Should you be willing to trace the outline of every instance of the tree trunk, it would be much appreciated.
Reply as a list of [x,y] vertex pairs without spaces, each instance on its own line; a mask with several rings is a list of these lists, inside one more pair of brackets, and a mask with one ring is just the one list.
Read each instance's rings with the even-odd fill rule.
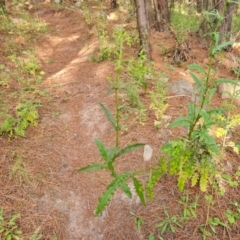
[[226,0],[217,0],[216,3],[216,9],[223,18],[223,19],[218,29],[221,38],[221,42],[228,40],[229,40],[230,35],[231,31],[232,16],[233,16],[235,4],[231,2],[229,3],[226,2]]
[[166,0],[154,0],[154,5],[156,20],[156,30],[159,31],[163,31],[167,30],[170,22],[170,13],[168,5],[168,1]]
[[145,52],[149,59],[151,59],[151,48],[149,39],[150,37],[149,15],[149,0],[135,0],[136,11],[137,15],[137,21],[139,36],[140,44],[143,51]]
[[160,11],[158,5],[158,0],[153,0],[155,13],[155,22],[156,20],[155,25],[155,27],[157,31],[161,31],[161,18]]
[[197,12],[200,13],[203,11],[203,0],[199,0],[195,1],[197,2]]
[[[6,4],[5,0],[0,0],[0,9],[4,12],[6,12]],[[0,13],[1,13],[1,12],[0,11]]]
[[209,8],[209,0],[204,0],[203,5],[203,9],[207,11]]

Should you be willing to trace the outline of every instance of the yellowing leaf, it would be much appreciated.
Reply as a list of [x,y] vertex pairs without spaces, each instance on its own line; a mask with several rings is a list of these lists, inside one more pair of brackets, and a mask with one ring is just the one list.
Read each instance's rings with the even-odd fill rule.
[[191,186],[194,187],[197,183],[199,178],[199,174],[198,173],[194,173],[194,174],[192,178],[192,182]]
[[207,177],[207,173],[205,169],[202,173],[200,180],[200,189],[202,192],[206,192],[207,188],[207,179],[208,181]]
[[223,128],[218,128],[216,131],[216,137],[219,138],[225,136],[227,134],[227,130]]

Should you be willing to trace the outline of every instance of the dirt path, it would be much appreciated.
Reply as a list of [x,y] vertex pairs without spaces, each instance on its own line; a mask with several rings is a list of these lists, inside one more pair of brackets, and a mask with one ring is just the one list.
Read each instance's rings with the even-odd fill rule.
[[[34,135],[36,140],[27,141],[28,149],[31,145],[39,165],[39,169],[44,169],[46,179],[40,199],[36,199],[37,210],[38,214],[42,214],[59,223],[55,227],[56,236],[61,236],[65,239],[71,240],[82,239],[92,239],[96,240],[105,239],[116,239],[115,237],[105,238],[109,230],[104,227],[109,224],[106,220],[107,212],[101,218],[95,218],[93,213],[96,206],[98,196],[100,196],[109,180],[109,175],[96,173],[84,174],[78,174],[76,170],[100,159],[94,141],[98,137],[111,145],[113,133],[109,124],[99,106],[99,102],[106,102],[106,92],[109,87],[106,78],[113,72],[112,67],[108,62],[99,64],[88,61],[96,47],[96,40],[91,31],[86,28],[82,15],[78,12],[65,10],[59,11],[43,8],[34,13],[49,23],[50,35],[40,40],[38,46],[38,54],[46,75],[44,82],[45,87],[50,89],[54,100],[51,104],[50,111],[42,114],[40,127]],[[66,224],[63,228],[61,219],[57,219],[60,214],[66,218]],[[134,229],[133,234],[137,235],[130,239],[139,239],[138,234]],[[112,233],[114,237],[119,234],[125,236],[130,235],[125,233]],[[110,228],[116,224],[110,223]],[[115,205],[119,208],[118,201]],[[49,189],[45,190],[47,184]]]
[[[105,91],[107,87],[105,76],[111,71],[109,64],[99,64],[88,62],[96,46],[93,40],[93,35],[85,26],[83,17],[78,13],[67,11],[53,11],[47,8],[37,13],[41,17],[47,21],[51,30],[51,35],[45,39],[41,40],[38,51],[43,64],[43,69],[48,74],[44,84],[52,91],[55,100],[56,112],[56,117],[45,115],[41,122],[45,127],[44,131],[47,136],[43,136],[44,144],[40,150],[52,154],[47,158],[42,159],[47,166],[47,161],[51,161],[50,167],[55,176],[53,176],[54,186],[53,192],[42,195],[39,204],[39,210],[43,212],[59,212],[64,214],[67,219],[66,231],[64,234],[69,240],[82,239],[102,239],[103,218],[98,219],[93,217],[93,212],[96,202],[95,194],[99,194],[101,189],[92,189],[99,181],[97,174],[89,174],[80,175],[76,170],[96,160],[98,154],[94,142],[94,138],[101,138],[109,131],[109,127],[99,107],[98,103],[104,99]],[[54,60],[52,64],[45,63],[50,59]]]

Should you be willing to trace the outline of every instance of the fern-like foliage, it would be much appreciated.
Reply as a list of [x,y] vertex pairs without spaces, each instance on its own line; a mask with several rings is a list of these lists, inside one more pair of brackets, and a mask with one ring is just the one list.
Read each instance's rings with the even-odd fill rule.
[[143,205],[146,205],[145,195],[144,194],[144,188],[142,184],[136,177],[132,177],[133,182],[134,184],[135,190],[141,201]]
[[164,158],[161,158],[157,166],[152,168],[149,175],[149,178],[148,178],[146,190],[147,190],[147,194],[150,200],[152,200],[154,198],[154,194],[153,189],[156,184],[159,180],[166,172],[166,162]]

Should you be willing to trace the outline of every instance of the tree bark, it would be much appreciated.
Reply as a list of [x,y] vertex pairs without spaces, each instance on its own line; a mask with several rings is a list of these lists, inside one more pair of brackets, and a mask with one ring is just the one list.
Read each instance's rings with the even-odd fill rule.
[[200,13],[203,11],[203,0],[196,0],[197,4],[197,12]]
[[140,44],[142,49],[148,57],[150,60],[151,58],[151,52],[150,39],[149,41],[150,35],[149,16],[149,11],[148,13],[149,7],[149,0],[135,0],[136,11],[137,17],[137,23],[139,35]]
[[161,31],[161,18],[160,11],[158,5],[158,0],[153,0],[155,13],[155,27],[157,31]]
[[3,12],[6,12],[6,4],[5,0],[0,0],[0,10],[1,8]]
[[228,40],[231,32],[231,28],[232,18],[234,11],[235,4],[231,2],[229,3],[226,2],[226,0],[217,0],[216,3],[216,9],[223,18],[223,19],[218,29],[221,38],[221,42]]
[[155,12],[156,24],[155,24],[157,32],[158,31],[163,31],[167,30],[169,25],[170,19],[170,13],[168,5],[168,1],[166,0],[154,0],[154,6]]

